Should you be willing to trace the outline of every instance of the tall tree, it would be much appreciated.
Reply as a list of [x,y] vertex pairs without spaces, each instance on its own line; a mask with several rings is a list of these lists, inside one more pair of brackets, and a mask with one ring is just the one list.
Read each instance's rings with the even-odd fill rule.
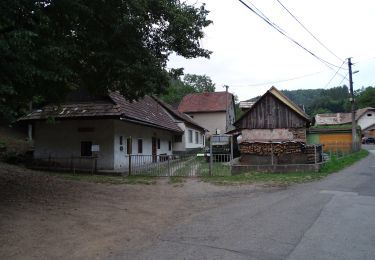
[[133,0],[17,0],[3,0],[0,4],[0,102],[1,113],[0,118],[13,117],[26,108],[29,101],[43,100],[47,102],[54,102],[60,100],[71,90],[80,87],[84,87],[94,94],[103,94],[110,90],[118,90],[129,99],[139,98],[146,94],[162,92],[169,82],[169,75],[166,70],[166,64],[169,56],[172,52],[188,58],[201,57],[209,57],[210,52],[200,47],[199,41],[204,35],[202,30],[212,22],[206,19],[208,12],[203,5],[196,7],[177,0],[151,0],[147,1]]
[[366,88],[362,88],[358,93],[356,93],[357,98],[356,100],[358,108],[373,107],[375,107],[375,87],[370,86]]
[[212,81],[210,77],[205,75],[186,74],[181,81],[181,78],[182,71],[177,71],[177,75],[172,79],[171,78],[170,83],[166,90],[160,97],[164,101],[177,107],[185,95],[193,93],[210,92],[215,92],[215,85]]
[[196,92],[200,92],[198,93],[205,92],[214,92],[215,90],[215,85],[212,81],[210,77],[206,75],[186,74],[183,79],[183,81],[185,84],[190,86],[194,88]]

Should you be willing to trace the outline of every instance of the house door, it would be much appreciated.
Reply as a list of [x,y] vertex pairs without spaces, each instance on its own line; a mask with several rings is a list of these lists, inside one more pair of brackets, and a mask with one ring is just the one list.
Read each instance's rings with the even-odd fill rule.
[[152,137],[152,160],[153,162],[157,162],[157,139],[154,137]]

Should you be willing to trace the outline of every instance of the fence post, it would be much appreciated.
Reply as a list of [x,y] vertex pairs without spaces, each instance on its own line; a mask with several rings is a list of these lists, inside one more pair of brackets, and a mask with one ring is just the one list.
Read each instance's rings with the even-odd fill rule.
[[230,175],[232,175],[232,165],[234,157],[233,144],[233,135],[231,135],[231,140],[230,138],[231,142],[231,145],[230,150],[231,148],[230,161]]
[[131,154],[128,154],[129,158],[128,164],[129,170],[129,172],[128,176],[131,176],[131,160],[132,162],[131,158]]
[[317,162],[317,147],[314,143],[314,161],[316,165]]
[[212,144],[212,140],[210,140],[210,160],[209,171],[209,175],[212,176],[213,174],[212,172],[213,168],[212,170],[213,166],[213,159]]
[[274,160],[273,147],[273,143],[271,143],[271,165],[274,165]]
[[167,155],[167,174],[169,178],[170,176],[170,155]]

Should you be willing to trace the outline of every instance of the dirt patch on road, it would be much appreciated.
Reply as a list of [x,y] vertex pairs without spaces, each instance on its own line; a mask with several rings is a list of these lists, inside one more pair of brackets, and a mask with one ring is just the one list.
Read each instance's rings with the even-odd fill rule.
[[219,187],[193,180],[188,180],[182,185],[171,185],[167,179],[160,179],[156,185],[122,185],[96,184],[65,180],[40,172],[0,163],[0,259],[104,259],[122,253],[126,259],[126,252],[134,252],[148,246],[162,232],[170,226],[175,225],[183,218],[206,209],[233,202],[238,196],[249,196],[260,188],[253,186],[231,187]]

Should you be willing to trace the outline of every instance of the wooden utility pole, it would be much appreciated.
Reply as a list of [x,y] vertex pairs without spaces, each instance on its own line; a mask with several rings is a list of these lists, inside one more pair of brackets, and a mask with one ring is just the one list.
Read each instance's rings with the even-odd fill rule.
[[356,129],[355,110],[355,104],[353,87],[352,74],[352,67],[351,58],[348,58],[349,79],[350,92],[351,110],[352,129],[352,151],[356,151]]

